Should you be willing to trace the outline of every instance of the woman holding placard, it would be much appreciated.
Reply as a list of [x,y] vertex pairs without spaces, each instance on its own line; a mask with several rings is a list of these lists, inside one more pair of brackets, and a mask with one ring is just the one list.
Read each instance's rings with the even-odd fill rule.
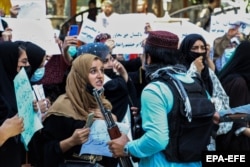
[[[0,128],[1,137],[5,136],[6,138],[2,141],[0,149],[0,166],[11,166],[9,167],[21,166],[21,150],[23,146],[21,142],[20,133],[24,130],[23,128],[24,124],[21,118],[17,116],[18,110],[16,100],[15,90],[13,81],[15,77],[22,68],[28,69],[30,65],[26,53],[25,48],[21,45],[16,44],[11,42],[2,42],[0,45],[0,74],[1,78],[0,85],[0,94],[1,98],[0,103]],[[11,128],[6,128],[6,123],[16,124],[16,126]]]

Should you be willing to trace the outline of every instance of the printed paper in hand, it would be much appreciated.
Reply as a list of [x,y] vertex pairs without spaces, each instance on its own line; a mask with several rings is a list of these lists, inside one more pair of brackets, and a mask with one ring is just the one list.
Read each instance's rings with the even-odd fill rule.
[[[112,157],[112,153],[109,151],[107,142],[110,141],[110,138],[108,133],[106,124],[104,120],[95,120],[92,125],[91,128],[89,138],[87,142],[83,144],[81,148],[80,155],[85,154],[103,155],[104,156]],[[127,134],[129,130],[129,126],[127,124],[123,123],[118,123],[117,121],[117,124],[121,132]]]

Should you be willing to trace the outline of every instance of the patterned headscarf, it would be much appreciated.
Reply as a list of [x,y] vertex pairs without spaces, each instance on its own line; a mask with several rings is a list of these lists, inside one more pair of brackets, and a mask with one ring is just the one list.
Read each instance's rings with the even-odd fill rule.
[[100,42],[95,42],[97,43],[90,43],[83,45],[78,48],[78,52],[77,55],[80,55],[85,53],[89,53],[95,55],[99,57],[103,60],[105,60],[106,56],[110,53],[110,51],[109,47],[105,44]]

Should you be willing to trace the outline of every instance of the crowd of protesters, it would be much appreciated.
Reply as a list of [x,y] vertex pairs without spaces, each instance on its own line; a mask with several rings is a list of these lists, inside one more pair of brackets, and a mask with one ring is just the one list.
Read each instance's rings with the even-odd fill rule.
[[[202,166],[202,151],[250,151],[250,133],[249,122],[220,122],[221,112],[232,108],[246,105],[250,103],[250,75],[248,52],[250,43],[240,31],[241,23],[240,19],[229,25],[225,35],[214,39],[212,47],[204,36],[195,32],[187,35],[182,40],[174,33],[164,30],[153,30],[148,21],[145,25],[146,38],[141,43],[143,53],[129,54],[129,58],[125,60],[125,54],[112,54],[116,42],[109,33],[102,32],[96,36],[93,42],[80,44],[77,35],[73,36],[66,35],[63,39],[56,39],[62,53],[58,55],[48,55],[45,49],[32,41],[12,40],[12,31],[2,14],[1,22],[3,30],[0,34],[0,147],[0,167],[23,167],[27,166],[42,167],[75,167],[79,166],[108,167],[126,167],[120,162],[123,157],[128,157],[131,162],[132,166],[150,167],[183,166]],[[183,159],[179,157],[190,153],[183,151],[178,156],[173,154],[171,158],[165,155],[177,148],[186,146],[176,146],[173,127],[173,120],[169,119],[169,113],[186,111],[187,120],[192,121],[192,112],[204,113],[209,114],[209,123],[206,134],[193,135],[192,142],[197,143],[203,141],[201,150],[192,149],[197,153],[194,158]],[[122,134],[116,138],[112,138],[105,144],[112,156],[89,153],[85,154],[80,154],[83,145],[93,138],[92,128],[85,126],[89,113],[94,113],[94,121],[107,119],[93,94],[94,89],[100,90],[104,88],[103,94],[99,96],[106,111],[111,112],[112,121],[128,126],[128,132]],[[34,133],[27,147],[23,143],[23,138],[22,134],[25,130],[24,118],[20,116],[16,96],[14,79],[24,68],[31,86],[42,85],[45,97],[30,101],[35,114],[40,114],[40,120],[43,127]],[[113,22],[112,17],[119,17],[119,14],[113,11],[113,3],[109,0],[104,0],[102,4],[102,12],[93,19],[100,26],[107,27]],[[196,90],[202,92],[203,104],[193,103],[192,94]],[[164,73],[167,73],[179,92],[173,90],[173,86],[169,81],[165,83],[160,79],[155,80]],[[16,11],[17,5],[11,8],[12,17],[17,15]],[[137,1],[141,5],[147,7],[147,1]],[[176,108],[176,104],[183,103],[183,107]],[[209,8],[211,13],[213,8],[211,0]],[[177,103],[176,99],[177,95],[181,100]],[[141,11],[148,11],[137,8]]]

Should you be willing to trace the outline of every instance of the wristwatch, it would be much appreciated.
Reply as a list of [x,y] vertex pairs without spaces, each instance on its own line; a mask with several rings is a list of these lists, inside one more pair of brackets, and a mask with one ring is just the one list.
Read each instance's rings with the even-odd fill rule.
[[124,147],[123,151],[124,153],[125,154],[129,156],[130,154],[129,153],[128,146],[127,143]]

